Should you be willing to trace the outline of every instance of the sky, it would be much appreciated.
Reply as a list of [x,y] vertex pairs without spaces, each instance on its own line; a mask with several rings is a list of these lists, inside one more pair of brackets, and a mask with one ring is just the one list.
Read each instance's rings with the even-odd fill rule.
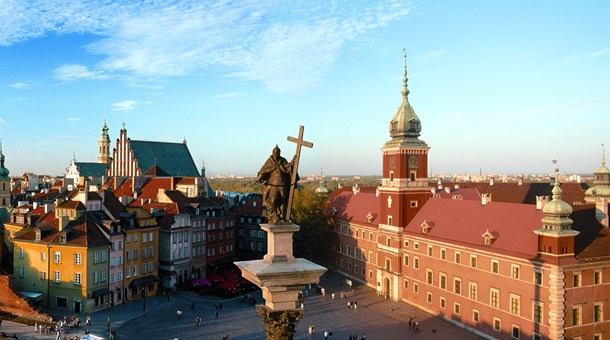
[[255,175],[277,143],[288,160],[295,154],[295,144],[287,141],[287,136],[298,136],[299,126],[304,125],[304,139],[313,143],[313,148],[301,150],[300,174],[351,175],[381,175],[381,146],[390,139],[388,125],[401,101],[404,48],[407,54],[409,100],[423,124],[421,137],[431,148],[429,155],[430,173],[552,173],[554,158],[563,173],[592,173],[601,165],[602,144],[610,145],[610,26],[608,1],[366,1],[281,1],[38,1],[0,0],[0,141],[11,176],[29,172],[62,176],[74,155],[78,161],[96,162],[101,125],[106,119],[113,148],[124,122],[130,139],[175,142],[185,139],[198,168],[204,163],[207,175]]

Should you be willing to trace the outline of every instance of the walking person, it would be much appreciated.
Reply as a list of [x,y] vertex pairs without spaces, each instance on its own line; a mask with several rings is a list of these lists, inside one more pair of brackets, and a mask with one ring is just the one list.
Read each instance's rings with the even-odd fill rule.
[[354,301],[353,304],[355,310],[357,310],[357,301]]
[[215,312],[215,316],[217,320],[219,316],[219,311],[218,308]]
[[361,339],[362,340],[366,340],[366,335],[367,334],[363,333]]
[[409,317],[408,323],[410,331],[412,328],[412,317]]
[[222,311],[222,307],[223,307],[222,303],[220,303],[218,304],[219,308],[219,311]]

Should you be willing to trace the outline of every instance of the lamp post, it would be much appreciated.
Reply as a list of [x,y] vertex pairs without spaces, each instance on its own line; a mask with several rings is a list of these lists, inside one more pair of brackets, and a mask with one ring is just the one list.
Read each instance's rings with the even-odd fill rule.
[[143,305],[143,309],[145,312],[146,308],[146,286],[143,286],[142,289]]

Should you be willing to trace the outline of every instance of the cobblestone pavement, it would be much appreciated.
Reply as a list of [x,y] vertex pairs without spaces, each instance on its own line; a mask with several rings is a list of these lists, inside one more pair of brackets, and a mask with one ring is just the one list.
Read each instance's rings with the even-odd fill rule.
[[[312,288],[304,303],[305,316],[296,328],[295,340],[323,339],[324,330],[333,331],[333,339],[348,339],[350,334],[357,334],[360,338],[364,332],[367,340],[376,339],[481,339],[474,334],[404,303],[386,300],[378,296],[373,289],[365,286],[356,286],[352,289],[344,284],[344,277],[331,272],[324,275],[321,281],[326,290],[326,296],[322,296]],[[117,339],[221,339],[226,333],[231,340],[265,340],[262,323],[254,308],[237,298],[231,299],[223,299],[212,296],[203,296],[190,292],[179,292],[172,295],[168,302],[167,297],[161,295],[146,299],[146,311],[142,300],[114,306],[110,312],[101,311],[91,315],[92,324],[90,328],[92,334],[108,337],[108,317],[110,317],[110,327],[117,330]],[[55,335],[42,336],[33,332],[33,327],[15,324],[4,321],[0,330],[10,334],[16,333],[20,339],[54,339]],[[410,317],[419,322],[419,333],[409,330],[407,321]],[[78,329],[69,331],[67,337],[84,334],[86,328],[84,324]],[[222,303],[223,307],[217,320],[215,314],[215,303]],[[347,309],[347,301],[357,301],[358,309]],[[316,331],[313,336],[309,336],[307,329],[313,323]],[[195,324],[195,316],[201,316],[203,321],[201,327]],[[263,303],[260,291],[254,295],[258,303]],[[176,315],[177,308],[183,310],[183,317],[179,320]],[[347,299],[340,299],[340,294],[344,290],[347,294]],[[50,311],[54,317],[64,317],[61,313]],[[196,304],[196,311],[190,308],[194,300]],[[335,300],[330,296],[335,292]]]

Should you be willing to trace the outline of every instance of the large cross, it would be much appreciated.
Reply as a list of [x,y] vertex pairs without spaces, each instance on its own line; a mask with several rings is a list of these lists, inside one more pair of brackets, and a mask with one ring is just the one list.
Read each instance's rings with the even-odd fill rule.
[[299,131],[299,135],[297,139],[288,135],[287,140],[293,142],[297,144],[295,158],[291,177],[291,181],[289,197],[285,219],[286,221],[290,221],[293,199],[294,194],[294,190],[296,186],[296,180],[301,151],[301,147],[304,146],[309,148],[313,148],[313,143],[303,140],[304,126],[301,125]]

